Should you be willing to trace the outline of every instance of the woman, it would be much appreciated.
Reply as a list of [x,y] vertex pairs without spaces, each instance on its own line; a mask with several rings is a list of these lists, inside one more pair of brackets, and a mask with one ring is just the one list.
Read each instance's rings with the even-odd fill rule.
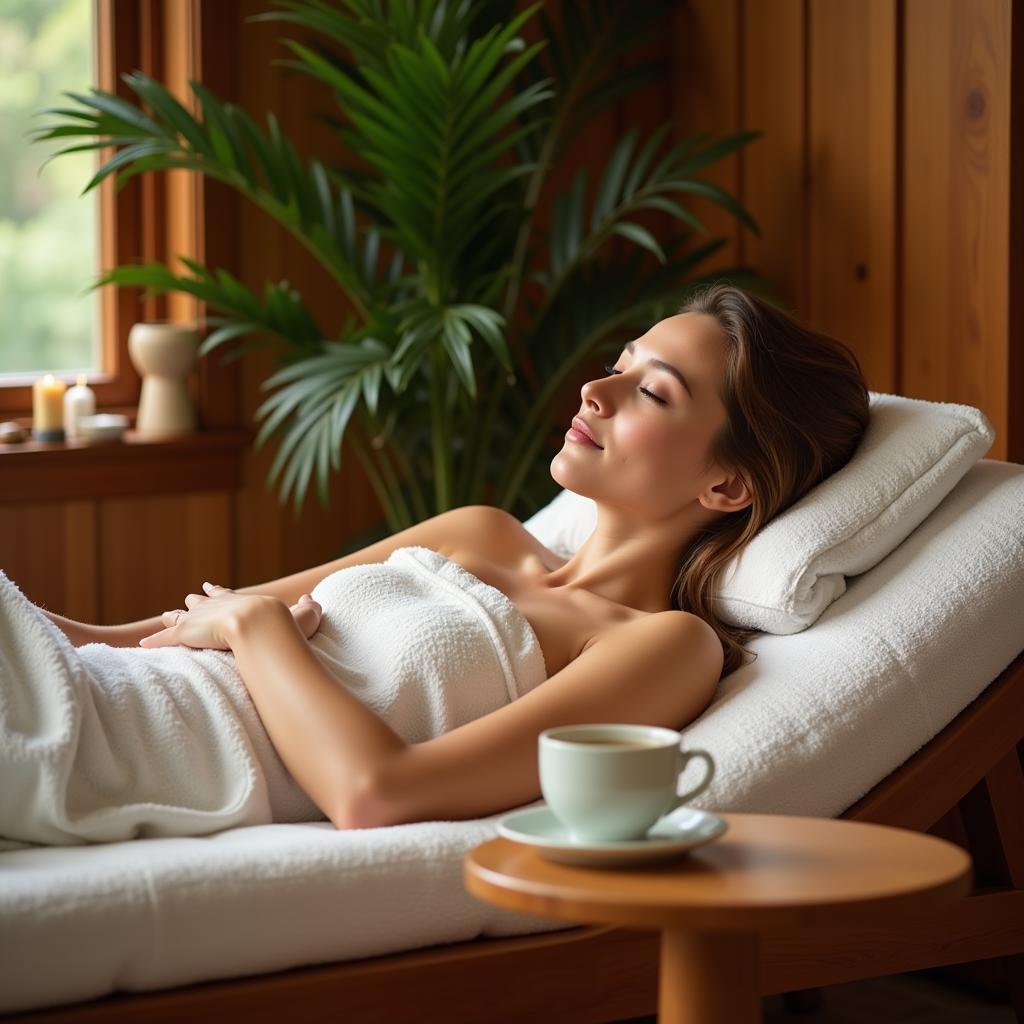
[[[713,606],[715,583],[724,566],[766,523],[851,458],[868,422],[868,391],[856,358],[843,344],[807,329],[758,297],[730,285],[713,285],[698,292],[681,310],[626,346],[605,377],[583,384],[580,409],[550,469],[558,484],[597,502],[597,528],[570,560],[562,559],[539,543],[513,516],[489,506],[469,506],[441,514],[347,557],[264,585],[234,591],[211,585],[185,599],[186,608],[126,627],[105,627],[148,648],[177,645],[230,650],[277,753],[301,788],[338,828],[369,827],[423,820],[475,818],[530,802],[540,797],[536,750],[538,732],[555,725],[593,721],[641,722],[680,729],[706,709],[721,677],[741,665],[749,632],[719,622]],[[400,548],[428,547],[508,597],[533,628],[548,673],[543,685],[473,721],[422,742],[409,743],[327,672],[306,641],[316,629],[320,610],[308,592],[338,570],[383,562]],[[72,639],[102,639],[103,633],[72,633]]]

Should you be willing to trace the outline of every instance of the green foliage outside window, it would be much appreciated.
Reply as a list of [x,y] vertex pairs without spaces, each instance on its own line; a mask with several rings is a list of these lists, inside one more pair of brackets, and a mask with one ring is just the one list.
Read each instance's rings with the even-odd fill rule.
[[60,139],[31,147],[31,131],[39,126],[38,108],[56,102],[64,91],[84,92],[92,84],[92,0],[0,0],[0,374],[93,369],[97,338],[97,294],[89,290],[98,270],[97,192],[81,198],[84,185],[96,171],[96,154],[89,151],[70,155],[40,168],[41,158],[60,149]]

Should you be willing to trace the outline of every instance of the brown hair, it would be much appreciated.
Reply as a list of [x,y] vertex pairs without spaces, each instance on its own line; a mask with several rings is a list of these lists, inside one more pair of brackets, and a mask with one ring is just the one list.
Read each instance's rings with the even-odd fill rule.
[[744,664],[744,655],[757,656],[741,645],[760,631],[728,625],[718,618],[714,604],[715,585],[728,562],[772,519],[845,464],[856,449],[868,423],[869,391],[856,356],[845,344],[810,329],[768,301],[732,285],[717,283],[699,287],[678,312],[707,314],[717,319],[727,346],[726,374],[720,396],[727,413],[726,423],[712,441],[707,468],[716,463],[745,477],[753,497],[751,505],[737,512],[726,513],[697,532],[684,555],[682,566],[672,587],[672,606],[698,615],[714,628],[724,648],[723,677]]

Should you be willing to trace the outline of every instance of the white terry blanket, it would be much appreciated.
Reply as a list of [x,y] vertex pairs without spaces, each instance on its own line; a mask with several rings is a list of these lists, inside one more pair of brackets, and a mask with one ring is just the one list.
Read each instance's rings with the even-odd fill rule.
[[[76,649],[0,570],[0,839],[6,849],[25,843],[63,845],[144,837],[202,835],[233,827],[324,819],[324,815],[299,787],[276,754],[230,652],[186,648],[117,648],[98,643]],[[476,578],[456,563],[425,547],[397,549],[384,563],[351,567],[329,575],[312,592],[325,614],[310,645],[329,672],[410,742],[420,742],[495,710],[546,679],[543,655],[530,625],[504,594]]]
[[[385,954],[437,944],[558,929],[568,925],[496,908],[469,895],[461,879],[466,851],[496,834],[500,814],[475,820],[428,822],[340,832],[326,823],[284,824],[229,830],[201,838],[168,838],[64,848],[26,849],[0,854],[0,1013],[60,1004],[120,991],[140,991]],[[812,627],[796,635],[755,637],[750,646],[760,658],[723,680],[713,703],[685,732],[687,745],[707,747],[717,759],[718,774],[699,805],[714,810],[835,817],[910,757],[979,695],[1024,646],[1024,466],[982,459],[913,533],[877,567],[855,579]]]

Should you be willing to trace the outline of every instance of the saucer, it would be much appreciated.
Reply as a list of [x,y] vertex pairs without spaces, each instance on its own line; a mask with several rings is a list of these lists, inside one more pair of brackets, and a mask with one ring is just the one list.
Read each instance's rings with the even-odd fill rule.
[[642,839],[618,841],[576,841],[547,806],[543,805],[511,813],[498,822],[498,834],[504,838],[534,847],[547,859],[564,863],[597,867],[634,865],[671,859],[716,839],[726,832],[728,825],[722,817],[691,807],[682,807],[659,819]]

